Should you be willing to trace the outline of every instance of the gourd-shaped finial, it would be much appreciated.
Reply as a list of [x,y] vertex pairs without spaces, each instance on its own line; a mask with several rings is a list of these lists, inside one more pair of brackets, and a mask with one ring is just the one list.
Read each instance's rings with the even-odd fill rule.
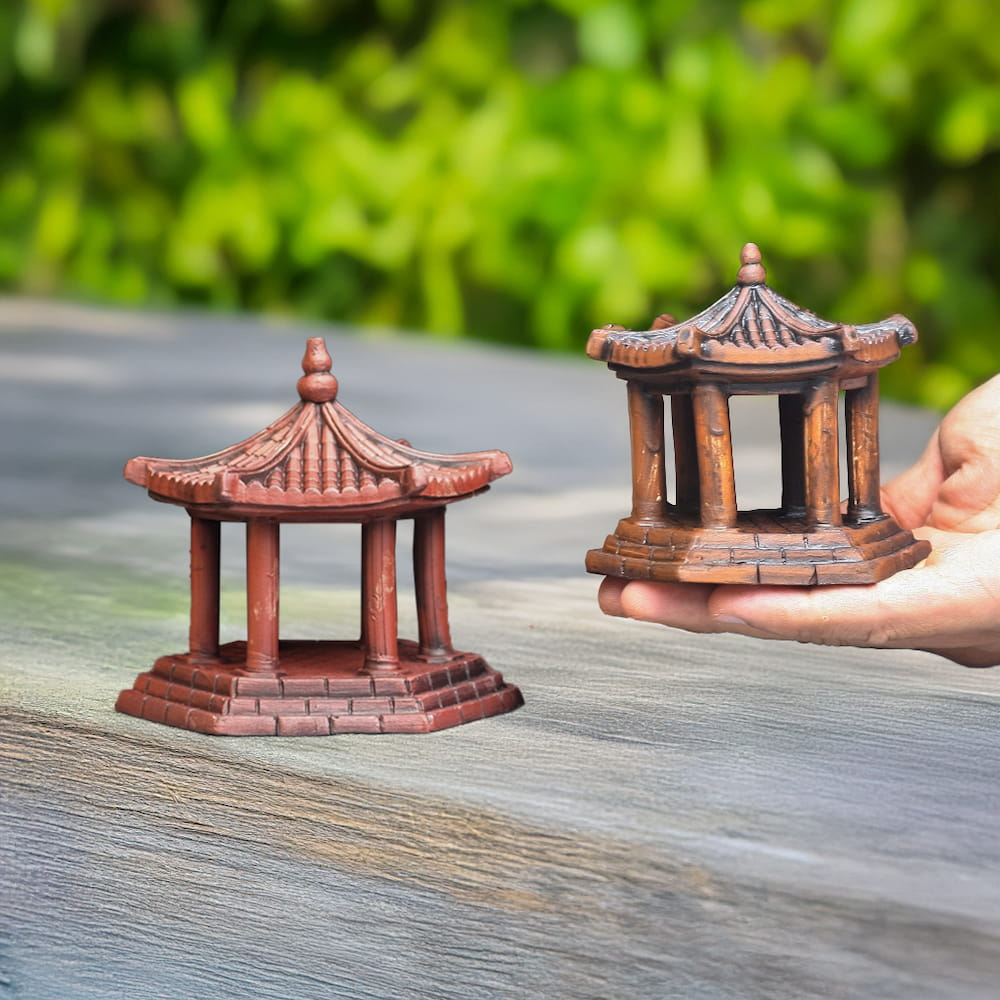
[[306,351],[302,360],[303,376],[298,380],[297,389],[301,398],[305,401],[317,403],[329,402],[336,398],[338,387],[337,379],[330,372],[332,362],[323,338],[316,337],[307,339]]
[[759,248],[756,244],[751,242],[744,245],[741,252],[741,266],[737,276],[737,283],[741,285],[763,284],[766,280],[766,272],[761,263],[762,256]]

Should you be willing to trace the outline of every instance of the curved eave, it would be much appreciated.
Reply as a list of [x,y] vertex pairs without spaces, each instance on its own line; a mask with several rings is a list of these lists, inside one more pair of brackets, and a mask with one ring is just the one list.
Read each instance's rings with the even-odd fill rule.
[[243,522],[257,518],[265,518],[294,523],[361,523],[377,519],[414,517],[424,512],[467,499],[488,491],[490,487],[486,485],[472,493],[449,497],[412,496],[400,497],[358,505],[336,506],[322,503],[311,505],[211,502],[207,503],[185,502],[150,491],[149,496],[156,501],[184,507],[191,513],[206,519],[230,522]]
[[371,463],[380,460],[388,467],[401,467],[414,470],[422,496],[460,497],[512,472],[512,464],[508,454],[498,450],[446,455],[418,450],[404,441],[393,440],[367,426],[349,410],[339,404],[329,404],[335,415],[340,439],[353,450],[358,460]]
[[456,455],[438,455],[422,452],[377,433],[339,404],[301,402],[263,431],[245,441],[209,456],[185,460],[137,457],[126,463],[124,478],[146,488],[155,499],[182,505],[215,506],[237,517],[240,511],[362,511],[417,498],[447,503],[480,492],[494,480],[512,471],[510,459],[504,452],[493,451]]
[[750,345],[725,339],[716,332],[706,332],[690,321],[664,329],[635,331],[612,326],[592,331],[587,346],[588,357],[603,361],[619,372],[633,371],[647,373],[677,369],[715,371],[722,367],[730,369],[737,378],[741,369],[746,369],[748,378],[763,369],[777,367],[792,376],[797,369],[814,369],[818,363],[829,362],[835,365],[881,367],[898,359],[901,347],[917,341],[917,331],[909,320],[898,314],[880,322],[856,327],[848,325],[818,327],[799,343],[786,344],[779,341]]

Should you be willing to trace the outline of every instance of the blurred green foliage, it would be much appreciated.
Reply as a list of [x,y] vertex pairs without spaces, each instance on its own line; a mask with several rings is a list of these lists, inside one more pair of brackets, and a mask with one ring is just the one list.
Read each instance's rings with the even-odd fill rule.
[[941,407],[996,370],[1000,349],[1000,56],[994,0],[544,0],[10,0],[0,7],[0,100],[5,128],[0,154],[0,282],[9,289],[136,303],[188,302],[293,312],[560,348],[579,349],[591,327],[613,321],[644,328],[659,311],[692,314],[731,286],[743,242],[759,242],[774,287],[824,316],[858,323],[905,311],[921,329],[922,341],[885,373],[886,392]]

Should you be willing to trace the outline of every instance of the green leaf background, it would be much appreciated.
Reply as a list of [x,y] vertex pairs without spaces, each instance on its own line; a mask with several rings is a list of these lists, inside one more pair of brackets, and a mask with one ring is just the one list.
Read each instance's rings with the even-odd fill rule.
[[1000,49],[994,0],[647,0],[364,0],[13,0],[0,6],[0,282],[9,291],[138,304],[186,303],[287,313],[578,352],[591,328],[611,321],[644,328],[661,311],[689,316],[731,286],[743,242],[760,243],[773,287],[826,317],[862,324],[901,310],[916,322],[922,339],[883,375],[886,393],[941,409],[997,370],[1000,356]]

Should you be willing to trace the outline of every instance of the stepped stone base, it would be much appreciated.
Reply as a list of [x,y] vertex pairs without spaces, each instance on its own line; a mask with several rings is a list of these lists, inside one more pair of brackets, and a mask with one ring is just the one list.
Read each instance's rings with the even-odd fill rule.
[[916,539],[888,516],[864,522],[837,526],[809,526],[806,522],[790,519],[777,511],[740,512],[735,528],[706,529],[695,520],[678,515],[667,516],[661,525],[640,524],[628,518],[621,521],[602,549],[588,551],[585,568],[595,574],[669,582],[806,585],[874,583],[915,565],[930,553],[930,543]]
[[421,659],[416,643],[401,640],[399,670],[364,672],[364,653],[359,642],[281,641],[279,653],[280,667],[274,674],[246,670],[246,643],[237,641],[222,646],[218,660],[197,660],[188,654],[167,655],[157,660],[151,671],[140,674],[132,688],[119,693],[116,710],[151,721],[212,735],[304,736],[349,733],[419,733],[439,730],[510,711],[523,704],[521,693],[475,653],[456,653],[444,661]]

